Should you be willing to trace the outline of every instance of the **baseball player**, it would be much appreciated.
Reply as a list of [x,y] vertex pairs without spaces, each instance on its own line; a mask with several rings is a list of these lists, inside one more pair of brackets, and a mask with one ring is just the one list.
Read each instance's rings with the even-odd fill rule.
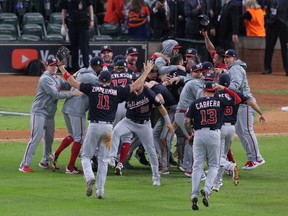
[[137,48],[133,47],[130,47],[126,49],[126,60],[128,64],[128,68],[131,68],[135,73],[139,72],[139,71],[136,64],[138,60],[138,56],[139,54]]
[[192,139],[192,134],[189,134],[185,126],[184,127],[184,122],[185,114],[190,104],[195,100],[196,100],[197,92],[203,87],[203,83],[201,79],[203,70],[200,65],[196,65],[192,66],[190,74],[191,74],[191,79],[186,82],[181,92],[180,97],[178,104],[176,108],[175,119],[175,128],[179,127],[185,136],[184,153],[183,161],[181,161],[179,166],[181,167],[180,170],[182,169],[185,170],[185,175],[189,177],[191,176],[192,172],[192,164],[193,160],[192,149],[192,144],[190,141],[191,137]]
[[[220,156],[221,154],[220,162],[220,166],[216,177],[213,184],[213,191],[218,192],[223,182],[222,178],[225,169],[233,173],[233,177],[232,179],[235,186],[237,186],[239,182],[238,171],[238,167],[235,162],[231,162],[227,160],[227,155],[230,148],[233,140],[235,136],[235,124],[237,120],[237,114],[239,105],[230,105],[225,108],[224,113],[223,124],[221,130],[221,143]],[[260,114],[259,122],[263,123],[265,122],[265,118],[262,113],[260,108],[251,98],[247,97],[240,93],[237,93],[240,98],[241,98],[241,102],[250,106],[256,111]],[[222,73],[219,77],[219,84],[227,88],[230,84],[230,76],[226,73]],[[225,92],[221,91],[217,91],[215,94],[216,97],[230,97]]]
[[[112,80],[113,86],[124,86],[128,85],[132,83],[132,74],[128,73],[128,63],[124,60],[118,60],[115,65],[111,76]],[[120,175],[121,175],[121,169],[123,169],[123,165],[130,149],[131,144],[131,140],[133,136],[132,134],[128,134],[121,137],[120,142],[121,140],[121,143],[119,151],[120,154],[118,159],[119,159],[116,167],[115,168],[115,174]],[[124,101],[120,103],[119,102],[114,122],[113,123],[113,127],[115,127],[118,123],[118,122],[124,118],[126,113],[126,109],[125,107],[126,101]]]
[[127,134],[134,133],[140,140],[146,151],[148,155],[152,172],[152,180],[154,186],[161,186],[160,180],[159,167],[158,159],[153,141],[153,131],[151,125],[150,117],[151,113],[152,105],[154,105],[159,108],[159,110],[165,121],[170,132],[173,132],[173,127],[170,121],[167,111],[163,105],[161,104],[160,100],[153,91],[146,87],[142,87],[142,88],[135,91],[130,94],[127,101],[126,108],[127,108],[126,117],[119,122],[114,129],[112,135],[112,146],[111,150],[109,154],[109,164],[113,167],[115,167],[115,158],[117,158],[117,151],[120,137]]
[[112,129],[118,103],[126,99],[131,92],[141,88],[147,75],[153,66],[152,62],[148,61],[144,66],[144,71],[137,81],[130,85],[114,87],[111,84],[111,71],[102,71],[99,76],[100,83],[95,85],[88,83],[90,84],[81,83],[77,81],[68,73],[63,65],[59,67],[64,77],[73,87],[78,89],[88,95],[89,101],[89,112],[88,116],[89,124],[83,145],[83,150],[81,155],[81,159],[86,185],[86,195],[91,196],[93,192],[93,187],[95,183],[95,177],[92,168],[90,159],[92,158],[98,147],[98,167],[96,179],[96,196],[98,199],[102,199],[104,195],[104,188],[108,169],[107,158],[110,147]]
[[[240,104],[237,116],[237,121],[235,126],[236,132],[239,137],[241,141],[242,145],[246,152],[247,160],[246,164],[241,169],[248,170],[252,170],[265,163],[265,161],[260,152],[257,139],[253,128],[255,111],[251,107],[246,104]],[[230,75],[231,81],[229,88],[233,90],[241,92],[242,94],[251,98],[256,101],[253,97],[249,86],[246,71],[247,66],[244,62],[239,59],[236,50],[229,49],[223,54],[225,63],[228,67],[227,73]]]
[[107,45],[102,45],[104,46],[101,46],[100,50],[101,50],[99,55],[104,61],[104,70],[108,69],[109,70],[113,70],[113,66],[110,65],[113,64],[113,54],[114,54],[112,49],[111,46]]
[[[208,168],[207,179],[206,179],[204,188],[200,191],[203,196],[203,203],[207,208],[209,205],[209,198],[211,194],[213,182],[218,172],[220,156],[220,131],[222,124],[225,107],[234,104],[239,104],[241,99],[237,94],[229,89],[222,86],[211,81],[206,81],[204,84],[204,96],[192,102],[185,114],[185,126],[191,130],[191,123],[194,129],[193,152],[193,160],[194,158],[192,177],[192,188],[191,197],[193,210],[199,210],[198,202],[199,190],[202,173],[204,168],[204,164],[207,158]],[[215,97],[214,93],[216,89],[223,90],[235,99],[231,99]]]
[[[66,168],[66,174],[78,174],[83,173],[75,166],[75,162],[79,154],[81,147],[83,143],[86,129],[86,113],[89,107],[89,103],[88,96],[82,94],[82,96],[70,98],[66,100],[63,106],[62,110],[67,129],[69,135],[64,138],[61,143],[57,149],[53,154],[49,156],[49,165],[54,171],[56,167],[56,162],[62,151],[67,147],[74,141],[71,150],[70,160]],[[98,82],[97,72],[103,67],[103,60],[99,57],[95,57],[90,60],[90,65],[88,68],[84,68],[80,69],[77,73],[73,75],[77,81],[85,83],[90,83],[94,85]],[[71,91],[76,90],[72,86]]]
[[19,167],[19,171],[24,172],[32,172],[32,169],[30,167],[32,161],[35,154],[36,149],[40,142],[44,133],[44,141],[43,145],[44,151],[43,157],[39,164],[39,168],[47,169],[49,168],[48,163],[48,158],[51,153],[52,149],[52,145],[54,137],[55,125],[55,119],[54,119],[57,108],[58,99],[72,98],[70,97],[74,96],[79,95],[79,91],[61,92],[60,90],[64,89],[68,90],[71,86],[60,77],[56,75],[58,69],[57,62],[55,58],[50,58],[47,62],[47,66],[46,70],[42,75],[39,80],[36,96],[33,102],[31,109],[30,132],[31,136],[26,148],[23,159]]

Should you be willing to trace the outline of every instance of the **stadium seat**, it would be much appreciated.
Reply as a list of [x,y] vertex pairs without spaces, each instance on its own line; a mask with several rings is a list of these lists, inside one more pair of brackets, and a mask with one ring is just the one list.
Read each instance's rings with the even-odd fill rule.
[[60,41],[64,42],[64,39],[62,35],[58,34],[48,34],[44,39],[44,40],[51,41]]
[[61,24],[57,24],[49,23],[47,29],[47,35],[52,34],[60,34],[61,36],[61,26],[62,26]]
[[42,27],[38,24],[25,24],[23,27],[22,32],[21,39],[26,38],[27,34],[29,39],[30,38],[29,35],[36,36],[31,38],[35,39],[37,37],[39,37],[39,40],[41,40],[46,36],[43,34]]
[[17,39],[11,35],[4,34],[0,34],[0,41],[14,41]]
[[0,23],[3,24],[11,24],[15,26],[16,27],[18,38],[20,35],[20,28],[18,16],[14,13],[0,13]]
[[52,24],[62,24],[62,21],[61,12],[55,12],[51,14],[49,19],[49,23]]
[[3,35],[10,35],[16,40],[17,40],[18,36],[17,30],[15,26],[12,24],[0,24],[0,34]]
[[37,12],[27,12],[29,13],[25,13],[23,17],[23,27],[22,32],[23,30],[25,25],[28,24],[37,24],[41,26],[42,28],[43,36],[46,36],[47,34],[46,27],[43,15]]
[[35,35],[21,35],[21,38],[20,36],[19,40],[24,41],[33,41],[34,42],[42,40],[41,39],[39,36]]

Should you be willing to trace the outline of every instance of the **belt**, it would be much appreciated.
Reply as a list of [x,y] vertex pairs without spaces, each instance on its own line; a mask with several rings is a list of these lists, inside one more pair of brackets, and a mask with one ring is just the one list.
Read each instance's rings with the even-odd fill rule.
[[219,129],[205,127],[204,128],[200,128],[196,130],[211,130],[214,131]]
[[186,113],[187,110],[183,110],[181,109],[177,111],[180,113]]
[[113,124],[113,122],[105,121],[91,120],[90,123],[94,123],[107,124]]
[[235,125],[235,123],[225,122],[222,124],[228,126]]
[[127,118],[130,120],[135,123],[139,124],[143,124],[149,121],[150,120],[135,120]]

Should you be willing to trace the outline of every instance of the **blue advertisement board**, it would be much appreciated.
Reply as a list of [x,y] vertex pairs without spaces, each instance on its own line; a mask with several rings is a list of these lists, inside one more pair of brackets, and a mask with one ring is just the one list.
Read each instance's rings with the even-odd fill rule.
[[[54,57],[59,47],[63,45],[69,48],[69,44],[51,43],[24,43],[16,42],[13,44],[9,43],[0,43],[0,73],[20,73],[24,72],[28,64],[31,60],[38,59],[46,62],[49,57]],[[100,51],[100,47],[103,45],[108,45],[112,48],[114,56],[119,55],[125,55],[125,52],[128,47],[137,47],[139,54],[137,65],[138,68],[142,69],[143,63],[147,58],[148,54],[148,43],[126,42],[112,42],[110,41],[105,44],[104,42],[98,43],[90,43],[90,50],[89,57],[90,59],[94,57],[99,55]],[[80,53],[79,58],[79,66],[82,67],[83,65],[82,59],[82,55]],[[67,64],[68,70],[71,66],[71,57]]]

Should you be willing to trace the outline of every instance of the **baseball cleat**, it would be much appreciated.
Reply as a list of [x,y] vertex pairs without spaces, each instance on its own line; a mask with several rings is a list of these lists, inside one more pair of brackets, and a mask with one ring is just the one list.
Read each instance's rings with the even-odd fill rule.
[[200,191],[202,196],[203,196],[203,200],[202,201],[205,207],[208,207],[209,205],[209,194],[208,196],[204,189],[203,189]]
[[157,179],[153,181],[153,186],[161,186],[160,180],[158,179]]
[[240,183],[239,182],[238,167],[236,163],[234,163],[233,175],[233,179],[232,177],[234,185],[236,186]]
[[37,165],[41,168],[44,169],[49,169],[49,167],[48,163],[45,163],[41,162]]
[[95,183],[95,179],[93,179],[91,180],[86,183],[86,194],[89,198],[92,194],[93,192],[93,187]]
[[119,162],[116,167],[115,170],[115,174],[118,175],[122,175],[123,164],[120,162]]
[[73,170],[69,170],[67,166],[66,169],[65,173],[68,174],[74,174],[72,175],[82,174],[83,173],[82,170],[80,170],[76,167],[75,166]]
[[54,153],[50,155],[49,154],[48,162],[49,168],[53,170],[54,172],[56,168],[56,162]]
[[254,169],[258,167],[258,163],[253,161],[247,161],[246,164],[241,168],[244,170],[250,170]]
[[30,167],[26,166],[21,166],[20,168],[19,166],[19,171],[26,173],[31,173],[32,171],[32,169]]
[[263,160],[257,160],[258,166],[260,166],[264,164],[265,162],[264,158]]
[[108,157],[107,162],[109,165],[110,166],[113,168],[115,168],[116,164],[115,160],[111,158],[109,158]]
[[197,199],[196,197],[192,199],[192,210],[199,210],[198,201],[198,197]]

